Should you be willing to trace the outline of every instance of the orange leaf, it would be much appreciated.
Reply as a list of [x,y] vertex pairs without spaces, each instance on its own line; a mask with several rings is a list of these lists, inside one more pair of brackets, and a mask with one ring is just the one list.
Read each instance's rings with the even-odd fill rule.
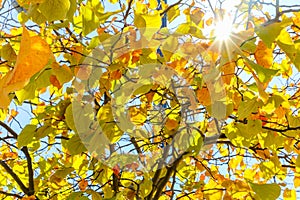
[[112,170],[113,170],[113,173],[117,176],[119,176],[120,172],[120,167],[117,165],[115,165]]
[[0,98],[1,96],[0,108],[5,108],[9,105],[10,101],[8,95],[10,92],[19,90],[23,88],[27,84],[31,77],[44,68],[49,61],[54,58],[49,46],[46,41],[39,36],[31,36],[25,27],[23,27],[23,32],[21,41],[19,54],[18,54],[16,63],[13,70],[8,72],[5,76],[0,79]]
[[80,190],[83,191],[85,191],[88,185],[88,181],[84,180],[81,180],[78,185]]
[[296,188],[300,186],[300,177],[299,176],[295,176],[294,179],[294,187]]
[[51,75],[50,78],[50,80],[51,84],[59,89],[62,87],[57,78],[55,75]]
[[268,48],[261,40],[258,44],[256,50],[254,54],[255,60],[256,58],[257,64],[258,64],[266,68],[270,68],[272,66],[273,60],[273,49]]
[[122,72],[119,70],[115,70],[116,71],[112,71],[110,74],[111,79],[114,80],[119,80],[122,76]]
[[14,117],[16,117],[19,112],[13,109],[12,108],[10,116],[8,120],[9,123]]
[[11,77],[6,84],[9,85],[17,85],[19,82],[23,86],[31,77],[45,67],[45,66],[49,61],[52,54],[49,46],[46,41],[39,36],[30,36],[26,28],[23,28],[23,32],[21,42],[20,51],[17,58],[16,64]]
[[173,119],[167,118],[165,125],[168,130],[173,130],[177,128],[179,124],[178,125],[178,121]]
[[204,181],[206,177],[205,174],[201,174],[200,176],[200,180],[203,181]]
[[211,99],[209,91],[207,87],[203,87],[203,88],[197,90],[196,93],[198,101],[205,106],[207,106],[211,104]]
[[70,48],[71,52],[71,54],[75,60],[78,65],[80,61],[83,57],[83,46],[74,46]]
[[23,197],[22,200],[35,200],[37,198],[33,195],[28,197]]
[[235,69],[236,65],[235,62],[229,62],[231,63],[227,63],[223,66],[222,67],[221,69],[223,73],[222,74],[222,79],[224,83],[229,85],[235,74],[234,75],[235,71]]

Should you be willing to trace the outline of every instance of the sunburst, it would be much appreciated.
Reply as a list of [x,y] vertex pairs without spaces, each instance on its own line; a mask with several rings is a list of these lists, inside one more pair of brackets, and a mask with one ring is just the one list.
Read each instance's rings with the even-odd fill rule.
[[225,17],[225,18],[216,22],[214,28],[214,36],[216,41],[221,42],[225,42],[230,39],[231,35],[233,31],[233,27],[232,22],[229,17]]

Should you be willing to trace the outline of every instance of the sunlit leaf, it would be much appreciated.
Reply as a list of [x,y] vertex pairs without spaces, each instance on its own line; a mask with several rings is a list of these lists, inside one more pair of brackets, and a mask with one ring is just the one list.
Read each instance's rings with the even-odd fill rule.
[[261,184],[249,183],[254,192],[261,198],[259,199],[266,200],[275,200],[280,196],[281,190],[280,186],[279,185],[274,183],[272,184]]
[[87,150],[83,143],[82,142],[80,136],[77,134],[75,134],[68,142],[68,143],[67,147],[71,155],[74,155],[79,154]]
[[19,54],[18,55],[16,64],[13,70],[6,74],[6,76],[1,79],[0,82],[1,89],[0,90],[0,95],[5,100],[0,102],[0,107],[7,107],[9,103],[8,94],[9,92],[19,90],[26,85],[31,77],[38,72],[43,69],[50,60],[52,58],[52,54],[48,44],[39,36],[30,36],[30,34],[24,26],[23,32]]
[[35,134],[36,128],[37,128],[36,125],[34,125],[28,124],[30,125],[25,126],[21,133],[19,134],[18,139],[18,148],[20,148],[27,145],[32,142],[32,140]]
[[257,27],[255,31],[257,34],[263,41],[267,46],[269,48],[271,48],[272,44],[278,36],[280,33],[282,29],[283,29],[292,23],[290,19],[285,19],[281,22],[277,22],[266,25],[262,25]]
[[70,1],[68,0],[45,0],[44,2],[39,5],[39,9],[44,16],[45,16],[48,21],[62,20],[66,18],[68,11],[70,7]]
[[261,41],[260,40],[257,46],[256,50],[254,54],[254,56],[257,62],[257,64],[262,66],[266,68],[270,68],[272,66],[273,60],[273,49],[271,48],[267,48],[265,44]]

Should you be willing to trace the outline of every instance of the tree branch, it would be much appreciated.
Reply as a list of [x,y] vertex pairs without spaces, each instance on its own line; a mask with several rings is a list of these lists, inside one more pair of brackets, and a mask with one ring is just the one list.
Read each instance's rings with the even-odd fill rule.
[[22,196],[21,196],[17,194],[10,193],[3,191],[0,190],[0,194],[3,194],[7,196],[11,196],[16,197],[20,199],[22,199]]
[[7,130],[8,132],[12,134],[15,139],[17,139],[18,135],[15,131],[10,128],[7,124],[1,121],[0,122],[0,126],[1,126]]
[[184,153],[177,159],[176,160],[170,167],[167,167],[167,172],[165,176],[159,180],[158,184],[157,185],[156,193],[153,199],[159,199],[159,198],[161,195],[163,191],[163,189],[169,180],[173,172],[174,174],[179,163],[182,159],[184,155],[188,154],[188,152],[186,152]]
[[10,174],[20,187],[23,192],[28,195],[29,194],[29,190],[23,183],[20,179],[13,171],[4,161],[0,160],[0,164],[7,172],[8,173]]
[[179,1],[169,6],[161,13],[160,12],[160,16],[163,16],[165,14],[173,7],[180,4],[182,1],[183,0],[179,0]]
[[35,190],[34,189],[34,176],[32,164],[32,160],[27,147],[26,146],[21,149],[24,154],[25,154],[27,162],[27,168],[29,176],[29,189],[28,194],[29,196],[34,194]]
[[[26,146],[21,149],[21,150],[24,154],[26,158],[27,162],[27,168],[29,176],[29,188],[27,188],[25,186],[15,173],[12,170],[6,163],[2,161],[1,165],[5,168],[8,173],[11,174],[14,179],[18,184],[21,188],[25,194],[29,195],[29,196],[34,194],[34,175],[32,165],[32,160],[27,147]],[[1,126],[7,130],[10,134],[12,134],[15,139],[19,138],[18,137],[18,134],[5,123],[1,121],[0,122],[0,126]],[[12,174],[12,173],[16,175],[14,177]],[[22,188],[21,184],[22,185],[25,187]],[[26,188],[26,193],[24,189]],[[19,179],[16,179],[17,178]]]

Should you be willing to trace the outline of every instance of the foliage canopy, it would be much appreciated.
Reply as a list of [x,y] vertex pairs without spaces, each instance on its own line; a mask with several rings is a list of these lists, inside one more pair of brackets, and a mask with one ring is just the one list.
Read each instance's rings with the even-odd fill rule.
[[295,199],[300,195],[296,191],[300,184],[300,139],[299,96],[300,45],[299,41],[300,27],[300,4],[275,1],[251,0],[230,1],[208,0],[181,0],[170,2],[151,0],[110,0],[106,1],[92,0],[0,0],[0,58],[0,199],[66,199],[71,200],[132,199],[263,199]]

